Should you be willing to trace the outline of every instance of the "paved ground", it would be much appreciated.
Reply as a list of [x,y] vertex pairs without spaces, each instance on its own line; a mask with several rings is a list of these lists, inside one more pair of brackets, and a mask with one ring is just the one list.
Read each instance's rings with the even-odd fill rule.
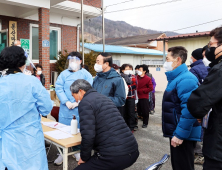
[[[140,156],[135,164],[131,167],[126,170],[144,170],[150,165],[160,160],[164,154],[168,154],[170,153],[169,148],[169,141],[167,138],[163,138],[162,135],[161,114],[161,105],[163,93],[156,93],[156,111],[155,115],[150,115],[150,117],[149,124],[147,129],[143,129],[141,128],[142,124],[141,120],[139,120],[139,130],[134,133],[135,136],[139,145],[140,155]],[[48,160],[52,160],[56,159],[57,155],[57,151],[55,147],[53,147],[50,152],[48,156]],[[73,170],[77,165],[76,161],[70,156],[69,159],[69,170]],[[62,166],[57,167],[52,164],[54,163],[49,163],[49,170],[62,170]],[[162,168],[161,170],[171,170],[171,168],[170,159]],[[196,166],[195,169],[198,170],[202,170],[201,166]]]

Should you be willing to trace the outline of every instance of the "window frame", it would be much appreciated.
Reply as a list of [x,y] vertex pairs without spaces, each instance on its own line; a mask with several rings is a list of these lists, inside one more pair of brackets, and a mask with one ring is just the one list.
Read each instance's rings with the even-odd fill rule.
[[[34,59],[33,61],[32,58],[32,29],[33,27],[37,28],[40,26],[37,24],[30,24],[30,33],[29,37],[30,41],[30,56],[29,56],[33,62],[34,63],[39,63],[39,60]],[[54,30],[58,31],[58,43],[57,41],[58,45],[58,52],[61,51],[61,29],[60,27],[56,27],[50,26],[50,30]],[[57,61],[55,60],[50,60],[50,63],[54,63]],[[50,35],[50,32],[49,33]]]

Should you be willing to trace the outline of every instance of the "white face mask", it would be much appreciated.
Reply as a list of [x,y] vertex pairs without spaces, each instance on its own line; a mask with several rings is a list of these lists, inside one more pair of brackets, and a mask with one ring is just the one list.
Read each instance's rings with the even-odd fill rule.
[[18,45],[16,46],[21,47],[21,45]]
[[142,74],[142,72],[140,71],[138,71],[138,75],[141,76]]
[[193,64],[193,60],[194,59],[190,58],[190,64]]
[[173,69],[172,64],[174,63],[172,62],[168,62],[166,61],[163,66],[166,71],[166,72],[174,70]]
[[42,71],[37,71],[37,74],[40,75],[42,74]]
[[124,74],[128,75],[131,74],[131,70],[126,70],[125,69]]
[[79,70],[79,66],[80,67],[76,62],[71,62],[69,65],[69,70],[71,70],[75,71]]
[[211,62],[205,57],[204,56],[203,61],[204,64],[207,68]]
[[100,65],[96,63],[94,66],[95,71],[98,73],[102,72],[103,70],[102,65]]
[[135,74],[138,74],[138,70],[135,70]]

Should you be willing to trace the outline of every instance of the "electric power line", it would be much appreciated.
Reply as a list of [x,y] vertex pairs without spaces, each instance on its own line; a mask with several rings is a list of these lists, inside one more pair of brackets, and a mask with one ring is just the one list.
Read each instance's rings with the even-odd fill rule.
[[147,5],[138,7],[131,8],[119,10],[107,12],[105,13],[112,13],[125,11],[130,10],[134,10],[135,9],[148,7],[160,5],[170,3],[181,1],[183,0],[171,0],[173,1],[168,1],[154,4]]
[[120,4],[122,4],[128,2],[132,2],[134,0],[130,0],[122,2],[114,4],[112,4],[105,7],[107,7],[114,6]]

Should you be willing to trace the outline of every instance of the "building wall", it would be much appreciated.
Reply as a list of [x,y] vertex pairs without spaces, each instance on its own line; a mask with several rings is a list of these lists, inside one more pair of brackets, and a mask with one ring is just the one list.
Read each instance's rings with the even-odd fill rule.
[[168,43],[169,48],[175,46],[181,46],[185,47],[188,51],[188,57],[186,63],[188,65],[190,65],[190,60],[191,54],[195,49],[205,47],[203,46],[207,45],[210,39],[209,37],[198,37],[196,38],[191,38],[183,39],[173,40],[169,40]]
[[[60,27],[61,29],[61,46],[62,51],[67,50],[68,52],[75,51],[77,48],[77,27],[68,26],[64,25],[56,24],[50,24],[50,26],[56,27]],[[0,14],[0,19],[2,23],[2,30],[10,28],[9,27],[9,21],[17,21],[17,38],[18,40],[23,39],[29,39],[30,37],[30,24],[37,24],[40,22],[36,21],[18,18],[11,17],[5,16],[1,16]],[[50,66],[50,77],[52,71],[55,71],[55,64],[51,63]],[[27,68],[33,72],[33,70],[30,65],[30,67]],[[36,63],[35,63],[33,64],[38,64]]]
[[[85,0],[84,3],[86,5],[93,6],[99,8],[101,8],[101,0]],[[81,3],[81,0],[68,0],[74,2]]]

